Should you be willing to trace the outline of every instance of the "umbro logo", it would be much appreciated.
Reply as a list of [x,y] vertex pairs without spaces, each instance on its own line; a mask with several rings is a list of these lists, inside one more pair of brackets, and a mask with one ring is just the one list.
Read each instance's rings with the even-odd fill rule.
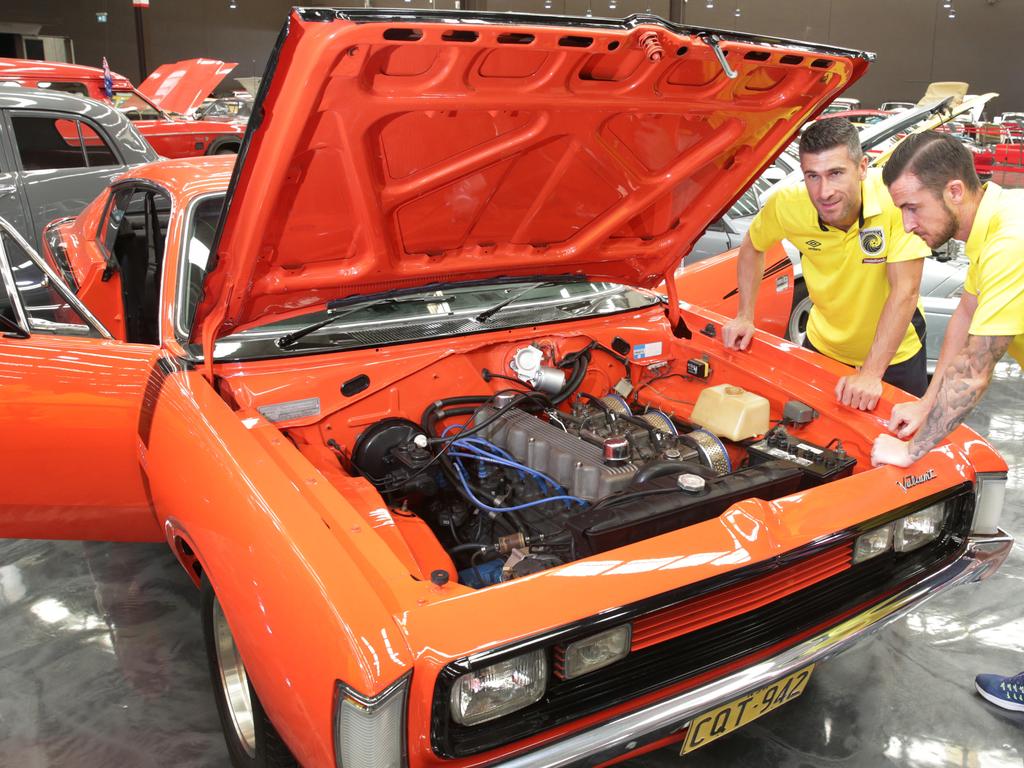
[[809,240],[804,242],[806,242],[806,245],[810,250],[819,251],[822,244],[818,240]]

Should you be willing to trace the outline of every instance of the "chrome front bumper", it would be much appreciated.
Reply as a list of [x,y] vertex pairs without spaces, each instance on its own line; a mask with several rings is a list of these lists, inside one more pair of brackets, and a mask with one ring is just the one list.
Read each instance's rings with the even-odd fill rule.
[[965,553],[951,564],[911,587],[876,604],[811,638],[772,657],[723,678],[543,747],[497,763],[504,768],[558,768],[564,766],[594,766],[624,755],[682,730],[692,718],[773,682],[812,663],[834,656],[859,640],[919,607],[924,601],[955,586],[986,579],[1000,567],[1012,548],[1014,538],[1000,530],[997,535],[971,537]]

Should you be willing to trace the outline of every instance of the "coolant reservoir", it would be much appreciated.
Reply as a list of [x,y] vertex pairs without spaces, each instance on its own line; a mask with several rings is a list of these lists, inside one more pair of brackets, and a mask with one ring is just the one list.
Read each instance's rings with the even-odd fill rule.
[[692,413],[690,420],[718,436],[734,441],[746,439],[767,432],[769,428],[769,401],[765,398],[733,385],[724,384],[705,388],[699,395]]

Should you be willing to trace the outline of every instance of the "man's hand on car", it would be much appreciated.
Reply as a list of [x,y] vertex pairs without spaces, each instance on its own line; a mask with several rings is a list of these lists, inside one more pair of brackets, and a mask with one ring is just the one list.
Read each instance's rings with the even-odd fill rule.
[[882,381],[880,377],[875,376],[859,371],[851,375],[840,378],[835,389],[836,398],[839,403],[863,410],[874,410],[882,393]]
[[909,443],[900,440],[890,435],[881,434],[874,441],[871,452],[871,466],[892,465],[902,467],[907,467],[914,462],[909,453]]
[[889,430],[901,439],[906,439],[915,434],[924,422],[930,409],[930,404],[925,400],[918,400],[905,402],[894,405],[887,426]]
[[731,349],[745,350],[749,347],[755,328],[753,321],[738,317],[727,322],[722,328],[722,338],[724,346]]

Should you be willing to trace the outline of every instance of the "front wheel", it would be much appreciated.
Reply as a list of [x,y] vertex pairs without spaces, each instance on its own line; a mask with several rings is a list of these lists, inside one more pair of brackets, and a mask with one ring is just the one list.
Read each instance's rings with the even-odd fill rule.
[[795,343],[802,345],[806,336],[807,321],[813,304],[809,297],[804,281],[799,279],[794,286],[792,309],[787,328],[786,338]]
[[207,578],[203,577],[200,603],[204,640],[218,712],[232,765],[236,768],[298,768],[298,764],[269,720],[252,686],[217,596]]

